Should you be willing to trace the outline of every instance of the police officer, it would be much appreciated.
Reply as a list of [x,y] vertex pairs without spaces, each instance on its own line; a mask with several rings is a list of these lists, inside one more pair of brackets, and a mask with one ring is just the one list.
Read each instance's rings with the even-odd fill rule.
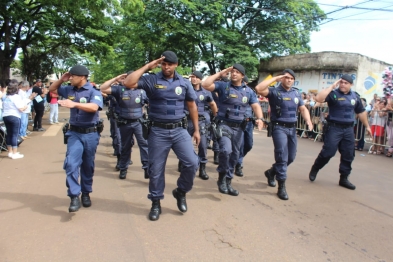
[[[219,164],[217,170],[219,174],[218,185],[219,192],[235,196],[239,194],[238,190],[234,189],[231,183],[234,173],[234,168],[239,158],[240,149],[243,139],[243,132],[247,124],[246,119],[246,109],[249,104],[257,116],[256,122],[260,130],[263,126],[261,109],[254,93],[243,81],[245,74],[245,68],[240,64],[234,64],[233,66],[226,69],[207,78],[202,84],[204,88],[212,92],[217,92],[219,99],[218,105],[217,124],[218,124],[216,132],[219,144]],[[220,77],[224,76],[231,71],[231,82],[214,81]]]
[[[178,59],[175,53],[171,51],[165,51],[160,58],[149,63],[127,76],[124,82],[124,85],[131,88],[136,87],[145,90],[148,97],[150,110],[149,117],[151,124],[150,132],[148,138],[149,162],[149,174],[150,178],[148,199],[152,200],[152,207],[148,218],[153,221],[158,219],[161,212],[160,200],[164,198],[165,178],[165,165],[170,149],[174,151],[183,166],[177,184],[177,188],[172,191],[173,196],[177,199],[177,205],[179,210],[183,213],[187,211],[186,195],[192,188],[195,175],[198,165],[198,157],[193,149],[192,140],[186,129],[187,121],[184,111],[184,100],[186,100],[187,105],[194,128],[193,138],[198,146],[200,139],[197,107],[195,102],[196,98],[194,90],[189,81],[185,79],[175,71],[178,64]],[[161,63],[161,72],[142,76],[147,71],[155,68]]]
[[[219,144],[216,137],[213,133],[213,130],[214,129],[210,128],[210,136],[213,142],[212,149],[214,155],[213,158],[213,163],[216,165],[220,164],[219,163]],[[218,106],[218,96],[216,92],[211,92],[213,100],[216,104],[217,108]],[[211,123],[212,122],[216,119],[211,119]],[[210,127],[212,127],[211,125]],[[218,108],[217,109],[218,111]]]
[[[271,111],[271,122],[268,128],[272,128],[272,136],[274,145],[275,163],[270,169],[265,171],[269,186],[276,187],[275,176],[279,184],[277,194],[280,199],[284,200],[288,200],[288,196],[286,191],[285,182],[287,178],[287,168],[295,159],[297,147],[297,139],[296,130],[297,114],[298,108],[311,131],[313,127],[311,122],[309,112],[305,106],[298,91],[292,88],[295,78],[295,73],[290,69],[285,69],[281,75],[265,80],[256,86],[257,93],[269,99]],[[268,88],[273,82],[281,82],[276,88]]]
[[[247,153],[252,150],[253,144],[253,137],[254,121],[254,117],[251,106],[247,106],[246,111],[247,125],[244,131],[243,138],[243,143],[241,144],[238,162],[237,163],[235,167],[235,175],[242,177],[244,176],[243,171],[243,160]],[[246,85],[247,85],[249,81],[247,76],[244,76],[243,80]],[[255,99],[257,99],[256,95],[253,91],[253,97],[255,94]]]
[[[85,207],[91,207],[91,202],[89,194],[92,192],[92,187],[94,171],[94,159],[100,136],[99,132],[101,132],[103,127],[99,119],[99,112],[103,106],[103,98],[100,91],[96,90],[87,79],[89,74],[88,69],[81,65],[76,65],[50,86],[49,91],[57,91],[59,95],[68,99],[57,101],[60,105],[70,109],[70,129],[66,134],[68,138],[66,158],[64,162],[64,167],[67,176],[66,180],[66,184],[68,188],[68,196],[72,199],[69,208],[69,212],[75,212],[79,210],[80,206],[79,194],[82,193],[82,205]],[[61,86],[62,82],[70,81],[71,85],[65,86]],[[80,185],[79,182],[79,173],[80,175]]]
[[120,179],[125,179],[127,174],[127,170],[130,163],[130,156],[133,143],[132,142],[133,135],[135,135],[140,151],[140,156],[145,179],[149,179],[148,170],[148,146],[147,142],[143,137],[142,126],[139,120],[143,115],[143,108],[145,104],[148,104],[148,100],[145,91],[141,89],[131,88],[127,88],[122,85],[111,85],[117,82],[122,82],[128,74],[122,74],[103,83],[100,88],[103,93],[110,94],[118,101],[119,109],[119,115],[117,121],[119,127],[121,140],[121,152],[119,164],[120,173],[119,176]]
[[[205,170],[207,160],[207,137],[208,128],[210,124],[210,115],[208,111],[208,106],[212,110],[212,114],[215,116],[217,113],[217,107],[212,97],[211,92],[201,87],[201,82],[203,77],[202,73],[198,71],[194,71],[190,77],[191,83],[194,89],[197,98],[195,102],[196,102],[198,112],[200,136],[201,138],[198,148],[198,154],[200,162],[199,169],[199,177],[204,180],[210,179]],[[194,127],[192,123],[191,119],[189,119],[188,124],[188,131],[191,137],[194,132]]]
[[355,138],[354,140],[353,124],[355,120],[354,115],[356,114],[371,136],[371,131],[367,119],[367,114],[363,105],[359,97],[355,92],[351,91],[351,87],[353,83],[352,77],[345,73],[342,77],[328,88],[320,91],[316,97],[316,101],[322,103],[327,102],[329,109],[329,114],[327,118],[327,124],[324,128],[324,144],[322,149],[310,171],[309,176],[310,181],[314,181],[320,169],[324,167],[335,154],[338,148],[341,155],[339,170],[340,176],[339,185],[352,190],[356,188],[348,179],[352,169],[351,166],[355,154],[354,150]]

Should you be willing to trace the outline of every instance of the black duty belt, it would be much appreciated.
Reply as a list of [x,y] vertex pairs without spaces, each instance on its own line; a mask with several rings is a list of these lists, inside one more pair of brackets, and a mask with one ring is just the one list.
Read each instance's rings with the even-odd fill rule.
[[165,129],[174,129],[178,127],[182,127],[183,126],[182,122],[174,123],[166,123],[156,122],[152,122],[152,126],[155,127],[159,127]]
[[331,126],[333,126],[343,128],[352,128],[353,126],[352,122],[351,124],[343,124],[339,123],[331,122],[328,121],[328,125]]
[[136,122],[139,120],[137,119],[123,119],[126,120],[127,124],[130,123]]
[[241,126],[241,123],[230,122],[222,120],[221,121],[222,123],[230,127],[232,127],[237,128]]
[[278,122],[273,122],[273,125],[277,125],[289,128],[293,128],[296,127],[296,123],[292,123]]
[[71,124],[70,129],[72,131],[74,131],[79,133],[86,134],[94,132],[97,132],[97,127],[82,127],[72,126]]

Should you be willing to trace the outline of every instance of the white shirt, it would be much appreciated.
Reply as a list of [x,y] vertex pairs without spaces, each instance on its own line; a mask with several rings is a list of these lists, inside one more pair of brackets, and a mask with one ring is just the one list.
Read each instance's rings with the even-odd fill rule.
[[28,92],[21,89],[20,88],[18,93],[19,95],[22,99],[25,104],[26,105],[28,106],[26,110],[23,111],[23,113],[30,113],[31,111],[31,105],[32,101],[29,99],[29,95],[26,93]]
[[17,94],[13,94],[15,95],[8,95],[3,103],[3,117],[10,116],[14,116],[20,118],[21,116],[21,112],[18,108],[22,108],[26,105],[25,104],[22,98]]
[[[0,109],[2,109],[2,96],[0,99]],[[2,91],[0,91],[0,96],[2,93]]]

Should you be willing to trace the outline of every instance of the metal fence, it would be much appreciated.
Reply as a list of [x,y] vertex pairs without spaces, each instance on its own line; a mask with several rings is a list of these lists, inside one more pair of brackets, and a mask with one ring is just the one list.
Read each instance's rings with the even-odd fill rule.
[[[373,110],[367,113],[368,117],[368,121],[372,131],[372,136],[369,136],[366,132],[364,125],[356,118],[354,123],[355,145],[355,149],[362,151],[367,143],[368,147],[367,150],[369,154],[384,154],[384,151],[387,150],[387,156],[393,156],[393,123],[392,119],[393,111],[379,111]],[[317,103],[313,106],[307,105],[313,125],[313,130],[308,130],[308,126],[300,113],[298,112],[298,117],[296,129],[299,137],[308,138],[314,141],[323,141],[323,127],[326,122],[325,120],[329,113],[326,103]],[[260,102],[264,118],[270,122],[270,108],[268,102],[262,101],[264,102]]]

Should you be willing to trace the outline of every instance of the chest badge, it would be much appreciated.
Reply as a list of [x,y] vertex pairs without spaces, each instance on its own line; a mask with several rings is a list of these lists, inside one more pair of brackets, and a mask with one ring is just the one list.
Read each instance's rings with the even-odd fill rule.
[[229,97],[232,98],[236,98],[239,97],[235,94],[230,94]]
[[181,95],[183,90],[181,90],[183,89],[179,86],[175,88],[175,92],[177,95]]
[[248,100],[247,97],[243,97],[242,100],[243,103],[247,103]]
[[85,97],[81,97],[83,98],[80,98],[79,103],[87,103],[87,101]]
[[141,101],[141,100],[138,96],[136,99],[135,97],[135,102],[138,103],[142,102]]
[[294,99],[295,104],[298,104],[299,103],[299,99],[297,98]]
[[200,95],[199,98],[200,101],[203,101],[204,100],[204,96],[202,95]]
[[355,102],[357,102],[353,99],[351,99],[351,105],[355,105]]

